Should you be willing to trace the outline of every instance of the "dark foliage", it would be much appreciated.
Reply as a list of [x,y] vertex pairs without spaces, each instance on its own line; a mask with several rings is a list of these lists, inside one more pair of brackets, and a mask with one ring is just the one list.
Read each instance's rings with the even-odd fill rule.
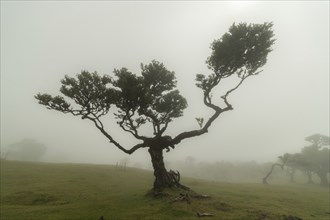
[[[166,69],[163,64],[155,60],[148,64],[141,64],[141,75],[135,75],[126,68],[115,69],[113,77],[107,75],[101,76],[95,72],[83,71],[74,78],[67,76],[62,80],[61,93],[68,98],[72,99],[75,103],[69,103],[61,96],[53,96],[46,94],[39,94],[35,96],[39,103],[51,109],[81,117],[92,121],[102,134],[106,136],[111,143],[124,152],[130,154],[140,148],[148,148],[151,155],[156,177],[154,188],[160,188],[176,186],[181,186],[165,168],[163,161],[163,150],[168,151],[183,140],[206,133],[213,122],[220,114],[233,109],[228,99],[229,94],[238,88],[247,77],[259,74],[260,68],[266,63],[268,54],[274,41],[272,27],[272,23],[252,24],[241,23],[232,25],[227,33],[211,44],[212,54],[207,60],[208,67],[213,72],[209,75],[197,74],[196,79],[196,85],[203,90],[204,98],[204,104],[215,111],[208,120],[199,119],[200,129],[183,132],[174,137],[163,135],[171,121],[183,115],[183,111],[187,106],[186,98],[182,97],[176,87],[175,73]],[[100,117],[109,113],[110,108],[114,108],[114,116],[117,120],[118,125],[126,132],[130,133],[141,142],[128,150],[119,143],[115,141],[109,132],[105,130]],[[237,76],[238,82],[222,96],[224,108],[212,102],[212,90],[227,78]],[[153,129],[152,135],[147,137],[139,134],[139,127],[149,122]]]

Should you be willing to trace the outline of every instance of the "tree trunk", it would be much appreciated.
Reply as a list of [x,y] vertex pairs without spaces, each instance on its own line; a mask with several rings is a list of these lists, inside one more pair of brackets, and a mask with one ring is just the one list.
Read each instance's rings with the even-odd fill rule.
[[188,190],[189,188],[184,186],[179,183],[180,179],[180,175],[179,172],[175,172],[171,170],[169,171],[166,170],[163,158],[163,149],[160,148],[150,147],[148,151],[151,157],[151,159],[154,171],[155,181],[154,179],[153,189],[157,191],[161,191],[163,189],[176,187]]
[[272,173],[275,167],[275,166],[279,166],[282,167],[282,165],[277,163],[276,163],[272,165],[271,169],[268,173],[263,179],[263,184],[268,184],[267,180]]
[[163,159],[163,154],[162,149],[157,149],[149,148],[149,152],[151,157],[152,164],[154,169],[154,174],[155,178],[154,185],[153,184],[154,189],[160,189],[164,188],[169,187],[168,184],[167,177],[167,173]]
[[319,172],[317,173],[320,179],[320,185],[323,186],[328,187],[329,185],[327,177],[327,173],[323,172]]

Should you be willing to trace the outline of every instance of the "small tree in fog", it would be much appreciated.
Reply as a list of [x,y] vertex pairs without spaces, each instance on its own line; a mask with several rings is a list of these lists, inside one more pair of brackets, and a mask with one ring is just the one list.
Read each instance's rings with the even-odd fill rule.
[[274,170],[276,166],[280,167],[283,171],[285,164],[286,166],[287,161],[289,160],[290,154],[286,154],[288,153],[284,154],[283,156],[279,156],[278,158],[278,162],[277,162],[273,164],[272,164],[271,168],[264,178],[262,180],[263,184],[268,184],[268,181],[267,181],[269,177],[270,177]]
[[308,182],[309,184],[313,183],[312,176],[314,172],[320,179],[320,186],[328,186],[329,182],[327,176],[330,172],[330,153],[329,148],[323,146],[329,146],[329,137],[324,135],[318,134],[314,134],[304,139],[312,144],[303,148],[302,148],[301,152],[292,154],[287,153],[280,157],[280,163],[274,163],[269,173],[263,178],[263,183],[267,184],[267,179],[271,174],[275,166],[279,166],[283,169],[285,165],[289,170],[290,178],[290,182],[294,182],[294,174],[296,170],[299,170],[305,174],[308,178]]
[[43,144],[33,139],[24,139],[16,143],[14,143],[8,146],[7,153],[8,154],[7,159],[15,160],[30,161],[39,161],[41,158],[45,153],[47,149],[47,147]]
[[[39,94],[35,96],[39,103],[50,109],[78,116],[86,120],[90,120],[103,135],[116,147],[127,154],[131,154],[139,149],[146,148],[149,152],[154,170],[155,181],[153,185],[156,190],[173,187],[187,188],[179,183],[179,174],[172,171],[167,171],[164,164],[163,155],[164,150],[167,152],[176,147],[181,141],[207,133],[214,121],[222,114],[233,109],[229,99],[230,94],[240,87],[247,79],[260,73],[260,68],[265,65],[269,53],[274,42],[272,27],[272,23],[252,24],[241,23],[232,25],[228,32],[211,44],[211,55],[206,62],[211,73],[207,75],[203,74],[196,74],[196,85],[203,93],[203,103],[214,112],[209,119],[196,118],[200,128],[182,132],[174,136],[166,135],[166,131],[174,119],[183,116],[183,111],[187,106],[187,101],[176,88],[175,73],[167,69],[162,62],[154,61],[145,65],[141,64],[141,75],[135,75],[126,68],[115,69],[113,77],[107,75],[101,76],[95,72],[83,71],[75,77],[67,76],[61,81],[62,85],[60,90],[63,95],[72,100],[74,104],[69,102],[61,96],[52,96],[48,94]],[[129,133],[138,140],[138,143],[130,148],[125,147],[113,138],[111,131],[107,130],[101,118],[111,112],[113,114],[119,127],[125,132]],[[216,88],[236,79],[236,84],[223,93],[220,100],[213,93]],[[141,135],[140,128],[149,124],[152,130],[148,136]]]
[[121,159],[120,158],[119,164],[117,161],[116,165],[116,169],[121,170],[126,170],[126,168],[130,160],[130,159],[126,157]]
[[7,149],[1,147],[0,150],[0,160],[6,160],[8,156],[9,152]]
[[290,157],[286,165],[290,178],[290,182],[294,182],[294,175],[297,170],[299,170],[303,173],[308,177],[308,182],[306,183],[312,184],[313,182],[312,177],[313,171],[306,160],[302,153],[293,153],[295,154],[290,154]]
[[313,183],[312,174],[315,173],[320,179],[320,185],[324,186],[328,186],[328,181],[327,176],[330,171],[329,162],[330,155],[329,152],[329,148],[323,146],[329,146],[329,137],[324,135],[319,134],[315,134],[305,138],[305,140],[311,143],[311,145],[307,146],[302,149],[300,153],[292,154],[286,166],[299,170],[306,174],[308,178],[308,183]]
[[320,179],[320,185],[323,186],[329,186],[329,182],[327,178],[328,173],[330,173],[330,166],[329,162],[330,158],[330,152],[328,147],[323,147],[325,146],[329,146],[329,137],[324,135],[319,134],[315,134],[305,138],[305,140],[311,143],[311,145],[309,146],[304,147],[301,152],[303,163],[304,161],[304,166],[305,170],[308,170],[318,175]]

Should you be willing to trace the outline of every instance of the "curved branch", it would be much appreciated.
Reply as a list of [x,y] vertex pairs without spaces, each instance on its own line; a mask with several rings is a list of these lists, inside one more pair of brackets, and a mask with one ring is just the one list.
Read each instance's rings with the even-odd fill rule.
[[227,98],[229,94],[236,90],[243,82],[248,76],[251,76],[249,75],[242,77],[238,84],[233,88],[227,91],[225,95],[221,96],[221,97],[224,101],[225,105],[226,103],[226,108],[232,108],[232,105],[228,102]]
[[[94,122],[95,126],[100,130],[102,134],[106,136],[110,142],[114,144],[117,148],[128,154],[131,154],[138,149],[146,146],[145,142],[134,146],[130,149],[128,150],[123,147],[110,136],[104,129],[103,123],[99,120],[100,116],[102,116],[104,112],[108,111],[104,109],[103,109],[101,113],[97,115],[89,109],[85,109],[77,110],[70,108],[70,105],[65,102],[64,99],[56,97],[54,98],[48,95],[37,95],[36,98],[40,100],[40,104],[46,105],[47,108],[59,111],[63,113],[70,113],[75,116],[82,116],[82,119],[86,119],[86,118]],[[147,138],[138,136],[138,137],[143,140],[147,140],[145,139]]]
[[[125,131],[130,133],[137,139],[141,140],[145,140],[148,139],[144,136],[141,136],[139,135],[137,130],[137,126],[134,125],[131,117],[134,115],[134,111],[131,115],[127,110],[125,113],[127,115],[119,116],[123,118],[122,119],[119,123],[118,121],[119,126]],[[127,125],[128,128],[125,127],[125,121],[128,121],[129,126]]]
[[228,110],[224,110],[220,109],[218,111],[214,111],[216,112],[211,116],[206,123],[203,128],[196,130],[189,131],[187,132],[183,132],[178,135],[172,140],[172,144],[174,145],[179,143],[183,140],[189,138],[202,135],[203,134],[208,132],[208,129],[216,118],[222,113]]
[[168,126],[169,122],[170,121],[166,121],[164,127],[159,131],[158,136],[160,136],[164,133]]
[[277,163],[274,163],[271,168],[270,170],[264,178],[262,179],[263,183],[264,184],[268,184],[267,180],[272,173],[275,167],[277,166],[281,167],[282,171],[283,169],[283,168],[285,164],[285,163],[281,164]]
[[123,147],[117,142],[113,139],[111,135],[107,133],[104,129],[104,127],[102,123],[99,119],[92,118],[88,116],[84,117],[94,122],[95,126],[100,130],[103,135],[107,137],[110,142],[110,143],[114,144],[117,148],[128,154],[132,154],[134,152],[138,149],[141,148],[146,147],[146,146],[145,142],[138,144],[134,146],[130,149],[128,149],[128,150]]
[[143,115],[145,115],[149,120],[150,121],[151,121],[153,127],[153,131],[154,135],[161,136],[161,135],[165,130],[162,132],[161,133],[160,125],[161,123],[157,117],[157,114],[156,116],[151,113],[147,111],[143,111]]
[[134,117],[135,111],[133,111],[132,114],[129,114],[129,112],[127,112],[127,115],[131,130],[133,132],[133,136],[138,139],[142,140],[146,140],[146,137],[142,136],[139,135],[137,130],[138,126],[134,125],[132,118],[133,115]]
[[190,131],[181,133],[174,138],[172,142],[173,144],[177,144],[181,142],[182,140],[193,137],[202,135],[203,134],[208,132],[208,129],[214,121],[222,113],[233,109],[232,105],[229,103],[227,99],[228,95],[237,89],[249,75],[245,75],[247,76],[242,76],[241,79],[237,85],[231,89],[226,92],[224,96],[221,97],[226,105],[226,107],[225,108],[221,108],[211,102],[210,94],[213,88],[217,85],[218,85],[221,80],[221,78],[216,78],[214,83],[204,92],[204,103],[207,107],[211,108],[215,111],[213,115],[212,115],[201,129],[195,130]]

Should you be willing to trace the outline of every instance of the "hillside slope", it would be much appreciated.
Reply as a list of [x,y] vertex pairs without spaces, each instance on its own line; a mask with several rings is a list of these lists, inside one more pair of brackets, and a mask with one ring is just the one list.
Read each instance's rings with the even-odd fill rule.
[[71,164],[57,164],[5,161],[1,161],[1,196],[0,219],[12,220],[16,219],[33,220],[98,220],[102,215],[106,220],[163,219],[198,219],[196,212],[206,212],[214,214],[213,219],[258,219],[262,220],[271,219],[295,220],[300,219],[329,219],[330,215],[329,204],[329,189],[301,184],[281,185],[243,184],[235,184],[212,182],[183,178],[182,182],[197,192],[210,195],[209,199],[192,199],[190,204],[184,201],[172,201],[179,195],[180,191],[170,191],[168,197],[162,198],[154,198],[145,195],[152,186],[153,176],[151,171],[129,168],[125,170],[117,170],[114,166],[106,165]]

